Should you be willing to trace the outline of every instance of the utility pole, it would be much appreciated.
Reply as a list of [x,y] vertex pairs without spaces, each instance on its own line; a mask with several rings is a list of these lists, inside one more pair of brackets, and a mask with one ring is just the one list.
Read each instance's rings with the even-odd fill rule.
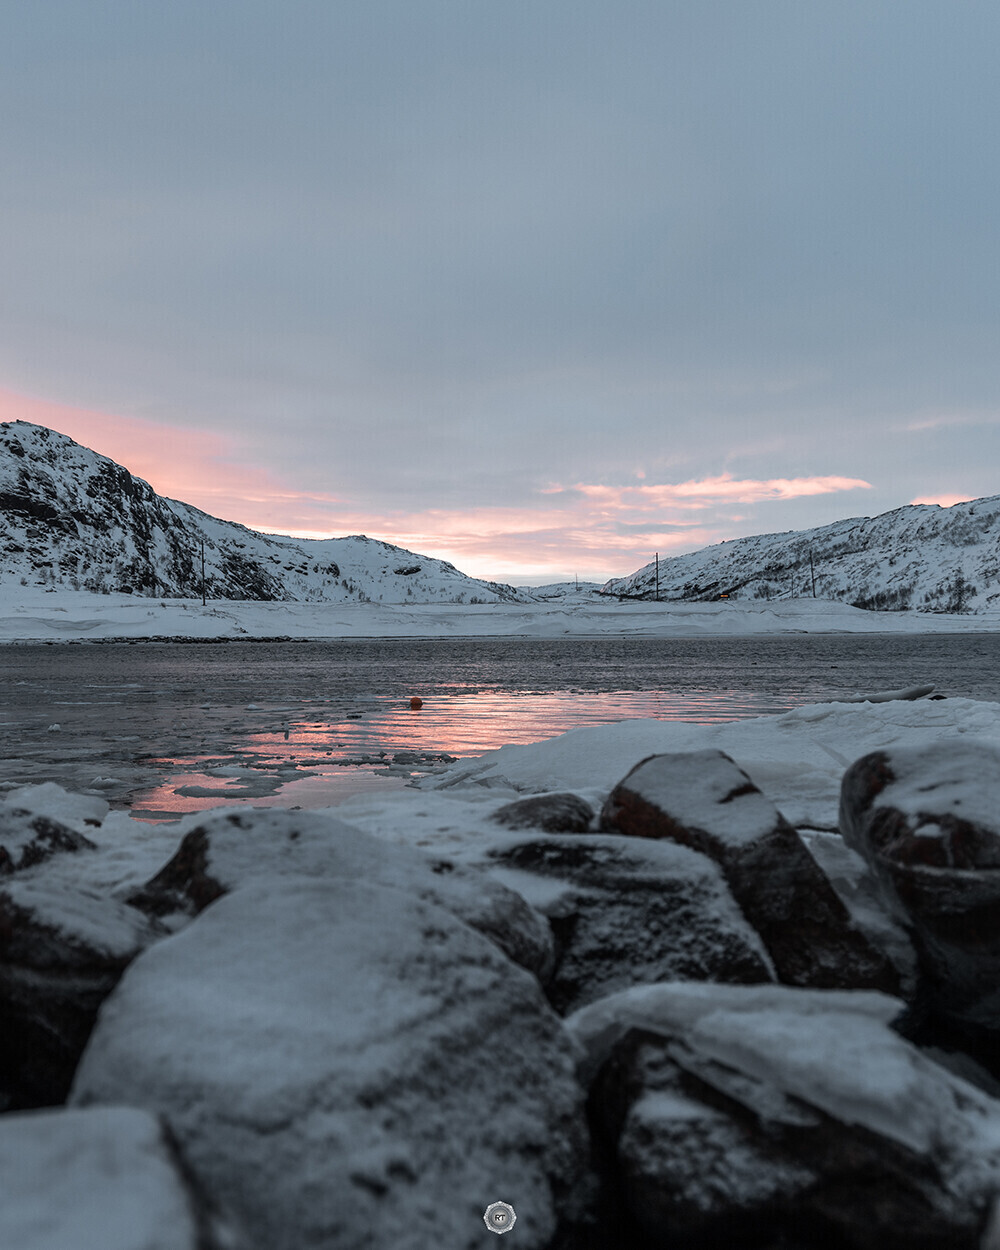
[[656,582],[655,597],[656,601],[660,602],[659,575],[659,564],[658,551],[655,554],[655,584]]
[[816,589],[815,576],[812,552],[810,548],[810,566],[812,589],[812,597],[816,599]]
[[202,605],[206,606],[206,591],[205,568],[205,554],[204,539],[202,538],[200,544],[201,572]]

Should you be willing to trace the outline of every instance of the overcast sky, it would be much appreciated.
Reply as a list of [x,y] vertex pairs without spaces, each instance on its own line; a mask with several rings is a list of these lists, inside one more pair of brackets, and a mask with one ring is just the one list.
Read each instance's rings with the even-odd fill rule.
[[256,527],[318,535],[364,532],[452,560],[467,572],[521,582],[623,575],[652,559],[747,533],[794,529],[925,500],[945,502],[1000,492],[1000,73],[1000,5],[990,0],[36,0],[0,6],[0,417],[46,423],[125,463],[163,492]]

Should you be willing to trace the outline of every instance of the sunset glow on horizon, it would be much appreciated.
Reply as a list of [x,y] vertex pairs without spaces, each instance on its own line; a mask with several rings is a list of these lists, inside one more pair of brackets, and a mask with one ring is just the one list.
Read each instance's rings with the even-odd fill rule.
[[920,496],[909,501],[912,505],[937,505],[943,508],[947,508],[977,498],[975,495],[963,494],[950,494],[946,493],[941,495]]
[[790,479],[738,480],[727,474],[675,483],[632,482],[621,486],[581,483],[540,488],[535,506],[403,509],[376,513],[356,501],[296,490],[272,471],[239,461],[237,438],[72,407],[0,390],[0,421],[23,420],[45,425],[118,462],[161,494],[265,533],[301,539],[318,539],[360,534],[451,562],[468,574],[493,580],[526,582],[565,581],[577,577],[598,582],[627,574],[649,561],[653,553],[681,554],[743,533],[734,527],[744,518],[718,511],[729,504],[804,497],[871,487],[866,481],[830,476]]

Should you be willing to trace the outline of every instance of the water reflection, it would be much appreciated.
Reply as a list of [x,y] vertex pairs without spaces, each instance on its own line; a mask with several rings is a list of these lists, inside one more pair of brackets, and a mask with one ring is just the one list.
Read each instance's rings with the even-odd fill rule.
[[[46,780],[160,817],[221,802],[324,805],[359,787],[394,786],[435,765],[434,755],[471,757],[505,744],[538,741],[577,726],[637,717],[717,721],[773,712],[855,693],[934,682],[945,695],[1000,699],[1000,636],[794,636],[770,638],[346,640],[317,643],[263,643],[0,647],[0,723],[7,745],[0,753],[0,791]],[[420,710],[410,709],[413,695],[424,700]]]
[[268,722],[265,728],[248,724],[231,751],[223,754],[174,753],[145,761],[168,776],[161,782],[132,795],[133,815],[144,820],[168,819],[189,811],[244,802],[265,806],[319,807],[335,804],[359,792],[398,787],[416,775],[441,767],[457,758],[474,757],[505,745],[537,742],[576,727],[637,718],[682,719],[709,723],[786,710],[789,704],[770,696],[725,690],[711,693],[682,694],[666,692],[479,692],[425,698],[420,708],[413,708],[409,700],[389,699],[344,702],[312,699],[277,706],[249,705],[245,711]]

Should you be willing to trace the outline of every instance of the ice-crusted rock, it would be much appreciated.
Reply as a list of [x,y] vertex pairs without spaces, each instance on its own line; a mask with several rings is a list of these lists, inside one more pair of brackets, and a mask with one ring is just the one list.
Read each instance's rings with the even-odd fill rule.
[[907,929],[899,918],[885,907],[877,881],[865,859],[847,844],[839,832],[800,828],[796,831],[848,910],[852,923],[865,934],[873,944],[884,952],[900,973],[901,995],[909,1001],[915,995],[918,976],[917,957]]
[[908,926],[918,952],[924,993],[930,1012],[968,1032],[995,1052],[1000,1025],[1000,748],[994,743],[960,740],[873,752],[855,761],[843,776],[839,820],[845,841],[866,859],[878,881],[885,907]]
[[572,1045],[534,977],[443,908],[398,889],[356,880],[290,878],[245,885],[213,903],[188,926],[150,948],[133,963],[104,1007],[74,1082],[72,1104],[129,1103],[163,1114],[202,1184],[230,1207],[252,1232],[254,1250],[299,1250],[311,1246],[472,1249],[483,1245],[485,1207],[502,1196],[516,1204],[518,1247],[543,1250],[576,1202],[575,1182],[586,1167],[587,1137]]
[[737,908],[717,866],[705,856],[675,843],[648,842],[607,834],[559,835],[503,840],[486,852],[491,874],[521,893],[536,909],[547,915],[556,936],[556,969],[545,991],[556,1009],[563,1013],[611,992],[637,983],[684,978],[752,983],[773,980],[773,970],[763,943]]
[[868,1250],[978,1250],[1000,1186],[1000,1103],[933,1062],[887,1027],[904,1004],[880,993],[677,983],[636,987],[584,1007],[565,1022],[586,1053],[584,1075],[599,1071],[591,1096],[594,1124],[605,1135],[620,1172],[625,1213],[652,1248],[694,1244],[751,1244],[783,1234],[809,1245],[837,1244]]
[[162,931],[158,925],[123,903],[86,887],[48,879],[43,867],[3,878],[0,900],[0,1110],[56,1105],[65,1099],[101,1003],[112,990],[129,962]]
[[658,754],[641,761],[611,792],[600,815],[602,828],[631,837],[670,840],[702,852],[718,863],[740,908],[764,941],[780,981],[792,985],[837,988],[873,988],[897,993],[901,980],[891,961],[852,924],[846,908],[790,824],[736,763],[721,750]]
[[330,816],[279,809],[252,809],[245,812],[209,817],[186,834],[171,861],[127,901],[152,916],[181,912],[196,914],[220,896],[250,881],[279,881],[290,876],[353,879],[395,887],[442,906],[495,942],[510,958],[546,980],[553,963],[553,939],[544,919],[517,894],[443,856],[431,857],[416,849],[378,839]]
[[35,1112],[0,1116],[0,1245],[13,1250],[239,1250],[247,1244],[234,1227],[194,1186],[167,1131],[157,1118],[142,1110],[122,1106]]
[[550,793],[516,800],[497,809],[490,819],[506,828],[516,830],[533,828],[550,833],[583,833],[589,829],[596,813],[588,802],[576,794],[567,793]]

